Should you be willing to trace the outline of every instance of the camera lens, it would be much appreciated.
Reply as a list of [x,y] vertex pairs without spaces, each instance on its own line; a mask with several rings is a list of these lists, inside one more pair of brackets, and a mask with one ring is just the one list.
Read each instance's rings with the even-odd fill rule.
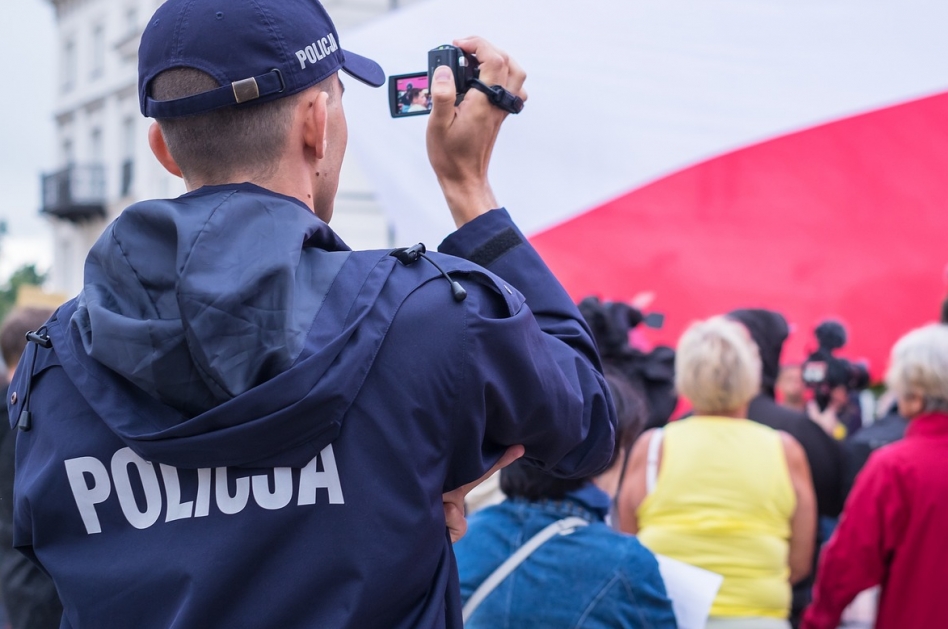
[[435,60],[436,65],[438,65],[438,66],[442,65],[442,58],[439,56],[437,56]]

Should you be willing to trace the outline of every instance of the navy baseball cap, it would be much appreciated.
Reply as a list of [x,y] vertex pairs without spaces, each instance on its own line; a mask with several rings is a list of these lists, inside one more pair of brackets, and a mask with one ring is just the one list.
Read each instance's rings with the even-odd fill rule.
[[[375,61],[341,49],[336,28],[318,0],[169,0],[160,6],[144,30],[139,50],[139,96],[141,111],[147,117],[162,119],[193,115],[228,106],[271,101],[300,92],[341,70],[368,85],[379,87],[385,83],[384,71]],[[205,72],[218,81],[221,87],[195,95],[166,101],[153,100],[149,92],[149,84],[159,73],[174,68],[191,68]]]

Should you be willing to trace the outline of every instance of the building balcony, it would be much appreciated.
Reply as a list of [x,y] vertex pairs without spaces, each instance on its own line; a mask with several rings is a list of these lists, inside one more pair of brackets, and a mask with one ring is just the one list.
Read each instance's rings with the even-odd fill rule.
[[74,222],[81,222],[106,216],[106,202],[104,168],[100,165],[71,165],[62,170],[42,176],[42,208],[41,212],[57,218]]

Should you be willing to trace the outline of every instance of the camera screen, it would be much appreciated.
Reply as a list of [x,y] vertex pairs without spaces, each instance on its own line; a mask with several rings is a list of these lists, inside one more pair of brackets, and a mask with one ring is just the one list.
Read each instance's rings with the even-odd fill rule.
[[431,110],[432,104],[429,88],[428,73],[418,73],[417,74],[393,76],[389,79],[390,112],[393,117],[428,114]]

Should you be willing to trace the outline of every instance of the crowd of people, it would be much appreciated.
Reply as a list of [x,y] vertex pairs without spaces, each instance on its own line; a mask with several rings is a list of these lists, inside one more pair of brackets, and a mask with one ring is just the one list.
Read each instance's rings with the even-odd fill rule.
[[[569,538],[551,540],[511,570],[471,610],[470,627],[672,627],[667,613],[674,601],[655,596],[656,564],[643,565],[642,548],[724,576],[709,611],[706,627],[836,629],[847,606],[862,592],[882,585],[875,627],[938,627],[948,622],[934,589],[946,572],[948,549],[939,532],[948,524],[948,510],[938,503],[948,487],[943,479],[948,467],[948,318],[906,334],[893,348],[889,368],[877,402],[879,417],[863,425],[858,402],[865,380],[852,381],[852,363],[827,352],[826,334],[842,339],[843,327],[833,321],[818,326],[819,347],[804,365],[779,363],[789,329],[785,318],[773,310],[739,310],[693,324],[680,336],[673,361],[673,390],[663,378],[641,379],[641,368],[667,358],[668,348],[655,348],[656,356],[631,347],[628,336],[643,317],[632,306],[589,298],[580,305],[599,342],[620,420],[614,464],[599,477],[564,482],[518,462],[500,473],[500,489],[508,499],[471,515],[468,536],[457,544],[463,598],[469,601],[494,571],[558,517],[578,515],[589,523],[569,531]],[[677,392],[691,410],[678,416],[670,412]],[[649,400],[657,397],[665,412],[658,418],[650,417]],[[803,371],[823,370],[822,378],[805,382]]]
[[[895,402],[892,418],[864,428],[858,370],[839,358],[840,326],[822,327],[820,349],[798,370],[780,363],[789,324],[777,311],[742,309],[691,324],[674,348],[645,349],[629,341],[631,328],[661,323],[635,303],[574,302],[495,196],[488,177],[491,154],[505,118],[523,107],[526,73],[512,57],[479,36],[452,44],[479,63],[478,87],[460,101],[452,67],[438,66],[427,89],[409,94],[405,107],[431,107],[425,139],[429,160],[456,228],[433,253],[422,244],[385,251],[352,251],[329,227],[348,137],[340,73],[377,88],[386,78],[378,63],[342,48],[331,18],[316,0],[166,0],[148,21],[139,46],[139,105],[151,124],[148,144],[162,168],[184,180],[187,195],[136,202],[111,223],[85,259],[83,290],[52,313],[17,310],[3,325],[0,336],[10,382],[5,394],[11,430],[0,441],[0,581],[13,629],[50,627],[428,629],[474,627],[834,629],[846,605],[863,589],[880,585],[878,629],[945,627],[936,592],[947,573],[948,322],[912,330],[895,345],[885,382]],[[467,497],[494,479],[498,487],[476,512]],[[701,581],[702,602],[683,582]]]
[[[674,353],[663,346],[644,353],[628,344],[629,333],[643,318],[634,307],[588,299],[581,308],[605,353],[605,376],[617,414],[616,440],[609,465],[599,474],[566,480],[519,459],[500,471],[493,505],[471,512],[466,535],[455,545],[466,627],[676,627],[676,618],[655,555],[670,557],[724,576],[709,611],[708,628],[836,629],[845,608],[859,592],[883,584],[876,627],[936,627],[943,618],[936,592],[948,552],[942,539],[945,451],[948,441],[948,319],[910,332],[895,345],[880,402],[881,417],[870,425],[848,428],[844,436],[815,409],[798,365],[779,365],[788,325],[779,312],[743,309],[691,325],[681,337]],[[62,608],[51,579],[23,555],[12,550],[15,432],[4,431],[0,448],[0,585],[10,628],[59,628]],[[27,346],[26,333],[40,328],[53,313],[46,308],[15,308],[0,325],[0,345],[10,381]],[[655,364],[667,365],[671,355],[673,387],[654,371]],[[680,394],[691,410],[680,417],[672,414]],[[652,380],[641,378],[642,365],[652,365]]]

